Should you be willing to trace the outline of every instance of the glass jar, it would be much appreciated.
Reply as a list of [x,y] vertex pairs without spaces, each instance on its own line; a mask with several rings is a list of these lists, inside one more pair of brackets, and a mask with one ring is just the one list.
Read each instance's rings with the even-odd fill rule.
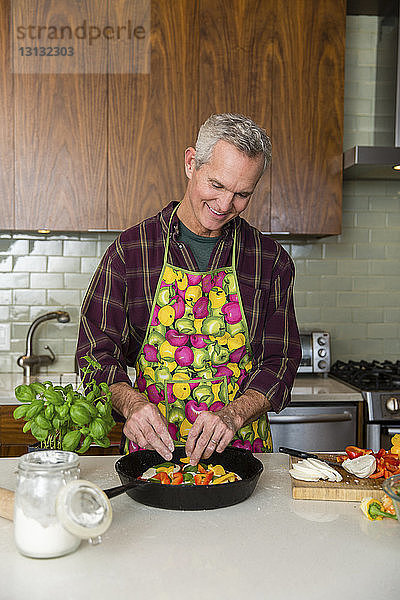
[[59,491],[70,482],[78,479],[80,471],[79,466],[79,458],[75,453],[56,450],[45,450],[26,454],[20,458],[18,466],[14,513],[14,536],[18,550],[24,555],[36,558],[47,558],[61,556],[75,551],[80,546],[81,538],[65,529],[58,518],[56,508],[56,501]]

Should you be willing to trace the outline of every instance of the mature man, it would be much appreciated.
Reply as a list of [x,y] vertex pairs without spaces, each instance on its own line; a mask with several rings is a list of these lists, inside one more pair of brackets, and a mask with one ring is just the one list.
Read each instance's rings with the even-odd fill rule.
[[[175,443],[184,443],[192,464],[210,456],[214,450],[221,452],[229,443],[257,452],[273,451],[267,411],[280,412],[290,401],[290,392],[301,356],[300,344],[293,303],[294,268],[290,257],[278,243],[263,235],[239,216],[246,209],[257,183],[271,159],[271,145],[266,133],[250,119],[239,115],[222,114],[211,116],[200,128],[195,148],[185,150],[185,171],[189,182],[181,202],[172,202],[158,214],[121,233],[105,253],[89,287],[83,304],[77,354],[78,361],[87,353],[94,357],[104,366],[98,381],[105,381],[111,386],[113,407],[125,418],[123,448],[128,452],[143,448],[153,448],[169,461]],[[127,373],[127,366],[136,366],[136,380],[133,387]]]

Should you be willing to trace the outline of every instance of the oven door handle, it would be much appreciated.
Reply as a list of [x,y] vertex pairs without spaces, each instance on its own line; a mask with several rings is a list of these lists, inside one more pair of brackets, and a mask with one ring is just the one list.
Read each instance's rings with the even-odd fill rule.
[[393,427],[395,428],[389,427],[388,426],[387,431],[388,435],[395,435],[400,433],[400,424],[399,427]]
[[333,422],[337,422],[352,421],[352,415],[347,410],[342,413],[334,414],[318,414],[307,416],[301,415],[297,416],[293,415],[269,415],[269,422],[272,424],[283,424],[316,423]]

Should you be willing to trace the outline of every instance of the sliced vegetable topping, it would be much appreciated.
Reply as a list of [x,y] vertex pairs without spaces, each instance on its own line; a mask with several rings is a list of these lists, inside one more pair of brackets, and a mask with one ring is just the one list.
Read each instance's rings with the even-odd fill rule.
[[207,465],[199,463],[197,466],[187,464],[188,459],[185,458],[180,460],[182,464],[176,464],[168,462],[151,467],[144,472],[139,479],[143,480],[147,479],[153,482],[170,485],[210,485],[234,482],[240,480],[240,476],[232,472],[226,472],[222,465]]

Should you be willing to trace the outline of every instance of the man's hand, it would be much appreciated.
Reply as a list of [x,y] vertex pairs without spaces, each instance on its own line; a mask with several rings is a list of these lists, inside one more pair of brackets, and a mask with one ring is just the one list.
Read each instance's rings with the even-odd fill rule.
[[149,402],[141,393],[134,389],[126,383],[111,384],[110,389],[112,393],[112,401],[114,408],[124,416],[126,420],[123,430],[125,435],[131,440],[143,448],[155,450],[168,461],[172,459],[172,453],[174,449],[174,443],[169,433],[166,420],[155,405]]
[[241,426],[241,419],[236,415],[231,403],[218,412],[204,411],[200,413],[190,430],[187,438],[186,447],[186,452],[190,459],[190,464],[196,465],[202,457],[205,459],[209,458],[214,451],[222,452],[232,440],[236,432]]
[[237,430],[253,421],[271,409],[271,405],[264,395],[255,390],[248,389],[245,393],[228,404],[221,410],[216,412],[204,411],[200,413],[190,430],[187,438],[186,447],[186,452],[190,459],[190,464],[194,465],[198,463],[201,458],[208,459],[214,451],[222,452],[232,440]]

